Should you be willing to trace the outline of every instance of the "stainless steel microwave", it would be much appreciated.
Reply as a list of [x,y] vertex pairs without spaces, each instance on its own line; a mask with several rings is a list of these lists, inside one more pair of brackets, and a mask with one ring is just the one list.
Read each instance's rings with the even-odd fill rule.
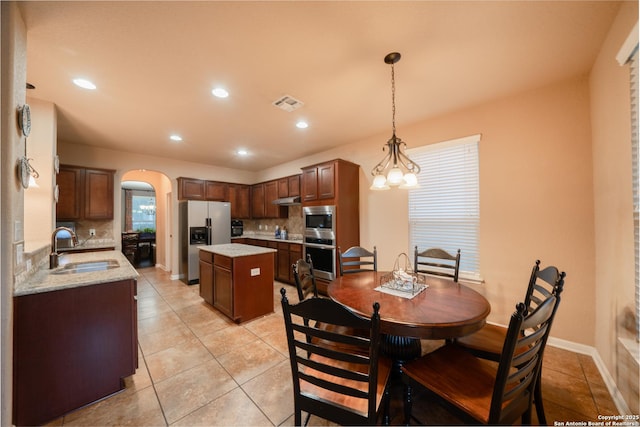
[[304,231],[305,237],[333,240],[335,239],[335,218],[336,218],[334,205],[329,205],[325,206],[311,206],[303,207]]

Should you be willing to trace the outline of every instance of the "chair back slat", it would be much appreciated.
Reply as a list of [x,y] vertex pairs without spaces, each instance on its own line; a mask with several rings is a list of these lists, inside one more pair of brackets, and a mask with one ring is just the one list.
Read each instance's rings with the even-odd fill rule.
[[365,248],[358,246],[352,246],[343,253],[338,246],[338,255],[340,275],[362,272],[369,271],[377,271],[377,249],[374,245],[373,251],[370,251]]
[[489,418],[489,424],[513,423],[515,420],[504,418],[518,411],[509,410],[510,405],[519,408],[523,405],[531,406],[535,384],[541,364],[543,350],[545,346],[549,330],[559,299],[553,295],[546,299],[532,312],[528,312],[524,303],[519,303],[516,307],[516,311],[511,317],[502,354],[501,355],[493,393]]
[[302,259],[297,260],[292,266],[293,275],[298,294],[299,302],[310,296],[318,297],[317,287],[313,270],[313,263],[309,254],[306,261]]
[[[333,300],[321,298],[308,298],[294,305],[289,305],[285,290],[281,289],[282,305],[294,387],[295,424],[299,426],[299,418],[301,411],[316,415],[339,424],[376,424],[377,410],[381,395],[380,385],[378,381],[380,356],[379,306],[376,302],[373,306],[371,318],[365,318],[357,315]],[[391,368],[390,361],[387,368],[382,375],[386,384]],[[343,327],[340,333],[333,332],[330,326]],[[364,330],[369,332],[364,336],[355,332]]]
[[458,281],[460,261],[460,250],[459,248],[455,256],[440,248],[429,248],[420,252],[419,253],[417,245],[414,248],[414,270],[417,272],[447,277],[451,277],[456,282]]

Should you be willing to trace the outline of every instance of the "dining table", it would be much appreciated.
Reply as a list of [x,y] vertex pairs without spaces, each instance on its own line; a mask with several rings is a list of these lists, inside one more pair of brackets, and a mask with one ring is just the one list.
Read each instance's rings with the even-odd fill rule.
[[337,277],[328,284],[327,292],[329,297],[363,317],[371,317],[375,301],[380,304],[380,331],[383,335],[381,350],[394,359],[398,366],[421,355],[421,346],[420,339],[439,340],[450,340],[470,334],[483,327],[490,312],[490,305],[486,298],[474,289],[448,278],[428,275],[421,278],[426,286],[419,292],[404,292],[390,289],[382,286],[390,276],[390,272],[378,271],[369,271],[349,274]]

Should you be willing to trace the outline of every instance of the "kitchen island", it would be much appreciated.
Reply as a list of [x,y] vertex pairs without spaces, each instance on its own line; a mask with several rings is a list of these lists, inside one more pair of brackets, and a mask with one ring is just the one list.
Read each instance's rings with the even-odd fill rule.
[[124,389],[123,379],[135,373],[138,364],[136,280],[138,274],[120,251],[102,251],[61,255],[59,260],[60,266],[52,270],[44,267],[26,281],[17,285],[14,294],[14,399],[13,424],[18,425],[42,425],[67,413]]
[[203,299],[237,323],[244,322],[274,312],[273,293],[274,261],[275,249],[259,247],[250,245],[230,243],[230,244],[199,246],[199,260],[200,294]]

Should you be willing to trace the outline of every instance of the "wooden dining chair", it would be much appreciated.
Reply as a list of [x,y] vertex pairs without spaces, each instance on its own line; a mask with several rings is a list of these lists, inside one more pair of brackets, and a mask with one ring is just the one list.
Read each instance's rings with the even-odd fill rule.
[[[371,318],[360,317],[332,299],[310,298],[291,306],[286,296],[286,290],[281,288],[282,304],[293,381],[295,426],[301,425],[303,411],[307,413],[305,426],[312,414],[335,423],[346,425],[375,425],[380,415],[388,425],[388,411],[389,399],[387,386],[391,372],[392,361],[379,353],[380,343],[379,322],[379,303],[374,303]],[[370,334],[366,337],[331,332],[316,327],[320,323],[355,329],[367,329]],[[356,353],[346,350],[356,346],[362,350]],[[301,337],[313,337],[312,343]]]
[[352,246],[343,253],[338,246],[338,255],[340,275],[355,273],[366,271],[377,271],[377,250],[375,245],[372,252],[360,246]]
[[417,272],[453,278],[454,282],[458,282],[460,259],[460,249],[458,249],[457,254],[453,255],[443,249],[437,248],[431,248],[418,252],[418,247],[415,245],[414,252],[414,270]]
[[525,303],[518,303],[510,321],[507,333],[498,363],[477,357],[459,346],[449,344],[414,361],[406,363],[402,368],[402,378],[405,385],[405,423],[410,421],[413,402],[412,392],[414,387],[422,387],[446,406],[452,409],[466,421],[475,424],[512,424],[520,419],[522,424],[530,424],[534,391],[539,375],[544,350],[558,300],[554,294],[547,298],[532,312],[528,312]]
[[[564,284],[565,272],[561,272],[553,265],[540,270],[540,260],[537,260],[532,270],[525,296],[524,304],[529,312],[533,311],[544,301],[552,295],[558,299],[552,315],[552,321],[560,302]],[[483,328],[472,334],[456,339],[455,344],[466,349],[476,356],[494,361],[499,361],[507,333],[507,328],[499,325],[486,324]],[[544,411],[542,395],[542,382],[540,377],[536,384],[534,400],[538,421],[542,424],[546,424],[546,417]]]
[[137,266],[139,259],[139,232],[123,232],[121,235],[122,252],[133,266]]
[[313,270],[313,264],[310,255],[308,255],[307,260],[301,259],[297,260],[292,266],[292,268],[294,279],[297,289],[299,301],[302,301],[311,295],[313,297],[318,297],[317,287]]

